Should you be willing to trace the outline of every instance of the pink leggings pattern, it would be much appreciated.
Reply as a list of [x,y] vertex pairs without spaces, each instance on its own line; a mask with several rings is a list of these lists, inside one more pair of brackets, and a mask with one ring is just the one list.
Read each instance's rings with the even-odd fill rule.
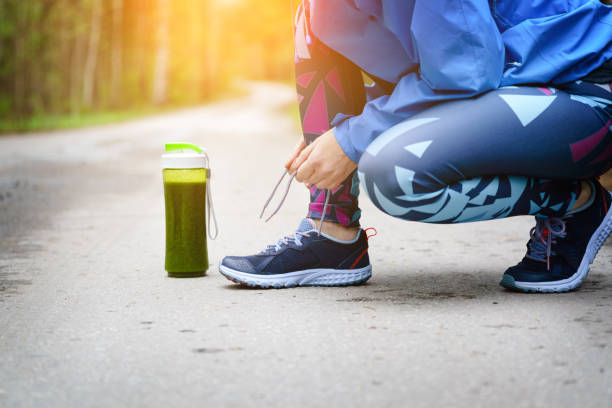
[[[300,6],[296,23],[296,56],[295,60],[296,84],[304,140],[309,144],[331,128],[333,121],[337,114],[354,115],[361,113],[366,100],[365,91],[360,69],[346,59],[327,47],[310,34],[308,22],[308,7]],[[328,193],[331,194],[326,211],[325,220],[339,223],[345,226],[359,226],[359,218],[360,214],[357,196],[359,191],[357,178],[354,172],[337,188]],[[309,218],[321,219],[326,192],[312,186],[310,192]]]

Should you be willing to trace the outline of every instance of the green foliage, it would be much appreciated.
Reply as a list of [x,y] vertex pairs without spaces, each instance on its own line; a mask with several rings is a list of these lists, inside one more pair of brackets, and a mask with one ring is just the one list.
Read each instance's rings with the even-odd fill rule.
[[118,122],[151,114],[162,112],[160,108],[149,108],[147,109],[112,111],[105,111],[76,114],[50,114],[34,115],[24,119],[19,120],[11,119],[0,119],[0,132],[17,132],[38,131],[58,129],[78,128],[86,126],[99,125]]
[[[291,11],[287,0],[1,0],[0,8],[0,131],[72,126],[76,123],[89,123],[121,118],[120,111],[133,112],[162,107],[199,103],[226,91],[235,78],[288,80],[292,76],[293,48],[291,37]],[[166,84],[162,98],[154,103],[153,91],[160,84]],[[86,83],[92,84],[92,98],[87,101]]]

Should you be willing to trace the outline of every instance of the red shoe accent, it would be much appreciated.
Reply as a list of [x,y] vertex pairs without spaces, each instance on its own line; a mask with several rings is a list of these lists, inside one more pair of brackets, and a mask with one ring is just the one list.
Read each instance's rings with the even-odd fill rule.
[[[377,235],[377,230],[373,227],[369,227],[364,230],[364,231],[366,234],[367,240],[372,237]],[[369,235],[367,233],[369,230],[373,230],[375,234]]]
[[369,250],[366,248],[357,258],[354,262],[349,268],[350,269],[354,269],[355,267],[358,263],[363,257],[367,252]]
[[[377,231],[374,227],[370,227],[363,230],[366,234],[366,240],[368,240],[372,237],[377,235]],[[354,269],[355,267],[358,263],[368,251],[367,247],[357,258],[349,268],[350,269]],[[373,230],[375,234],[369,235],[368,236],[368,231],[371,231],[369,230]]]
[[606,196],[607,192],[600,183],[600,188],[602,191],[602,197],[604,201],[605,214],[606,213],[607,215],[608,209],[609,211],[608,206],[606,199]]

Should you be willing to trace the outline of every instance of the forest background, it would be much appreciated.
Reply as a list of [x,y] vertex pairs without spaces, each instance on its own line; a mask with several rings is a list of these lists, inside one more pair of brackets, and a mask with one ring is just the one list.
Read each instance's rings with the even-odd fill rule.
[[235,78],[289,81],[292,75],[293,58],[291,2],[287,0],[0,0],[0,131],[45,129],[106,122],[172,107],[191,105],[217,98],[231,91]]

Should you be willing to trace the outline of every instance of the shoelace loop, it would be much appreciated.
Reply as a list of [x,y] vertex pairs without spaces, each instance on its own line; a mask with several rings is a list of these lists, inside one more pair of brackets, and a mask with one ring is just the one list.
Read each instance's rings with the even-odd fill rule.
[[[272,213],[264,221],[267,222],[275,215],[276,215],[284,203],[296,174],[296,172],[291,173],[286,187],[283,195],[279,203]],[[279,187],[285,177],[289,173],[288,169],[284,169],[282,174],[264,205],[260,214],[259,218],[263,218],[266,209],[270,203]],[[329,190],[325,190],[325,200],[323,208],[322,213],[317,232],[320,237],[321,233],[321,230],[324,219],[325,219],[328,205],[331,194],[330,194]]]
[[[376,228],[372,227],[367,227],[369,228],[364,229],[364,231],[366,235],[366,239],[368,240],[373,237],[377,235],[377,231]],[[371,234],[368,234],[369,231],[373,231],[375,233]]]
[[553,254],[552,249],[552,244],[556,244],[556,238],[564,238],[566,235],[566,225],[563,219],[555,217],[549,218],[536,218],[536,226],[531,229],[530,234],[530,240],[528,244],[529,251],[526,257],[537,261],[546,262],[547,266],[547,270],[550,270],[550,256]]
[[[289,191],[292,182],[295,177],[296,172],[291,173],[291,174],[283,195],[278,205],[272,213],[264,220],[267,222],[278,212],[284,203]],[[284,178],[289,173],[288,169],[284,169],[284,170],[280,178],[276,184],[269,197],[266,201],[264,205],[260,214],[259,218],[263,218],[266,209],[275,195],[277,190]]]

